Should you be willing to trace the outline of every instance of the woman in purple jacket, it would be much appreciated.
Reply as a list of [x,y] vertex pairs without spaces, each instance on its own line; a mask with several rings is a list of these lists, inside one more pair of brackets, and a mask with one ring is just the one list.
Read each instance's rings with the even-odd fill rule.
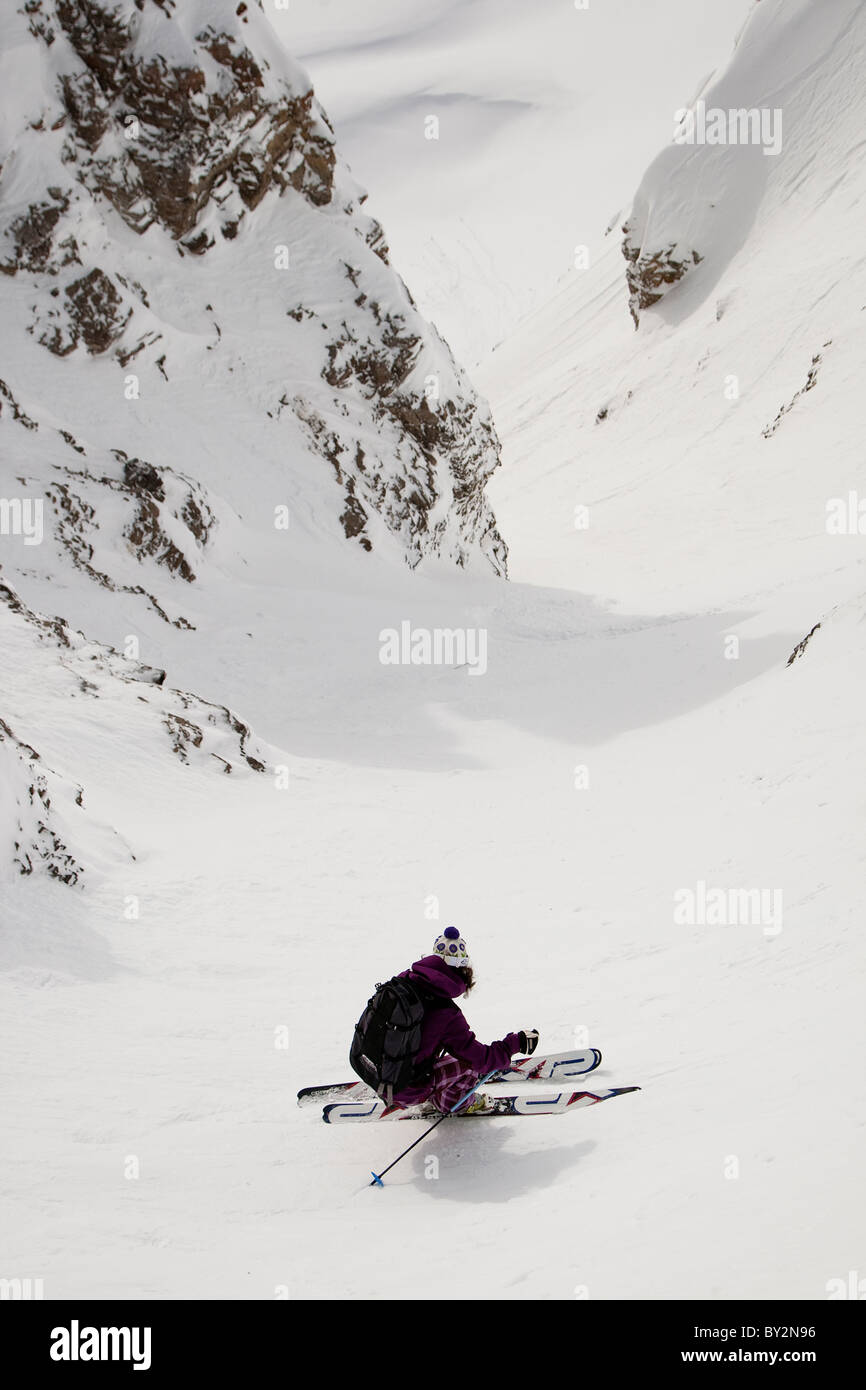
[[538,1043],[538,1030],[524,1030],[510,1033],[502,1040],[486,1046],[477,1040],[455,1000],[472,989],[475,984],[472,965],[465,942],[456,928],[450,925],[436,940],[432,954],[421,958],[401,974],[418,987],[426,1005],[420,1045],[415,1061],[424,1079],[394,1097],[393,1103],[402,1107],[429,1101],[440,1111],[448,1112],[455,1108],[469,1110],[484,1103],[477,1096],[468,1094],[480,1079],[492,1071],[507,1067],[515,1054],[532,1055]]

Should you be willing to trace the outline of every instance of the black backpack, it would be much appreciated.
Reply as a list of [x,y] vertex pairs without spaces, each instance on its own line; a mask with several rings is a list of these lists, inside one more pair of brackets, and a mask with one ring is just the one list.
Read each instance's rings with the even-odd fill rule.
[[425,1009],[423,992],[405,977],[395,977],[377,987],[355,1027],[349,1058],[351,1067],[360,1078],[390,1105],[394,1095],[424,1079],[432,1071],[432,1063],[418,1067],[415,1061],[421,1042],[421,1032]]

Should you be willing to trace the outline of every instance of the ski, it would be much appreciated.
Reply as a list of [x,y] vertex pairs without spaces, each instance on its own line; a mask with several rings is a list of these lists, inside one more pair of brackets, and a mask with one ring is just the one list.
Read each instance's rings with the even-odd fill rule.
[[[602,1053],[594,1047],[582,1051],[566,1052],[540,1057],[528,1057],[515,1060],[509,1066],[496,1073],[484,1084],[494,1084],[541,1080],[546,1081],[565,1082],[595,1070],[602,1060]],[[298,1092],[298,1103],[301,1107],[332,1100],[357,1101],[376,1099],[375,1093],[360,1080],[307,1087]]]
[[[617,1096],[639,1090],[638,1085],[593,1091],[565,1092],[536,1097],[530,1095],[484,1096],[485,1106],[447,1116],[458,1120],[494,1117],[560,1114],[598,1103]],[[441,1113],[427,1103],[403,1108],[388,1105],[377,1099],[366,1101],[333,1103],[324,1106],[322,1119],[327,1123],[364,1123],[384,1121],[423,1120],[441,1118]]]

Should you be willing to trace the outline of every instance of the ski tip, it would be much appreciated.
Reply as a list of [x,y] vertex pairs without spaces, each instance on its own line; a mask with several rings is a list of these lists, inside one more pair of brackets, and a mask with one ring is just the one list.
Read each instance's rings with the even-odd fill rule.
[[345,1087],[345,1083],[334,1083],[331,1085],[318,1085],[303,1087],[297,1093],[297,1098],[299,1102],[311,1097],[314,1097],[333,1090],[338,1090],[342,1091]]

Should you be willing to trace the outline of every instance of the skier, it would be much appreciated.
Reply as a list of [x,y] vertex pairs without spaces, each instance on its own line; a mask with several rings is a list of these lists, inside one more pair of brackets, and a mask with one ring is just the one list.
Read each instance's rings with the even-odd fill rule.
[[414,1118],[430,1111],[444,1116],[559,1114],[640,1088],[607,1088],[598,1092],[561,1090],[552,1095],[479,1095],[476,1088],[486,1077],[502,1081],[567,1083],[598,1068],[603,1054],[594,1047],[533,1058],[540,1038],[536,1029],[516,1031],[487,1046],[476,1039],[455,1000],[475,987],[474,971],[467,947],[458,929],[450,925],[434,942],[433,951],[383,983],[379,982],[356,1024],[349,1051],[349,1065],[359,1080],[303,1087],[298,1094],[299,1106],[325,1101],[322,1118],[328,1124]]
[[515,1054],[531,1055],[538,1045],[539,1035],[535,1029],[512,1032],[500,1041],[485,1045],[477,1040],[455,999],[471,991],[475,983],[473,969],[466,944],[457,928],[450,926],[435,940],[432,954],[421,958],[397,978],[408,978],[423,997],[425,1009],[421,1030],[421,1043],[414,1059],[420,1075],[417,1083],[393,1097],[393,1103],[401,1108],[428,1101],[443,1113],[484,1109],[484,1097],[469,1094],[480,1079],[493,1071],[507,1067]]

